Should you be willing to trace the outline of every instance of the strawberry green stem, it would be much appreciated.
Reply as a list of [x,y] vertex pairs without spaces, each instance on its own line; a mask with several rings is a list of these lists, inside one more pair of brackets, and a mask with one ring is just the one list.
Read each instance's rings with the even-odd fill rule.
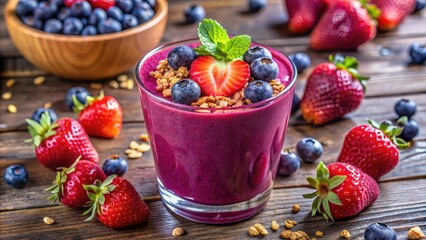
[[84,104],[77,99],[75,95],[72,96],[73,104],[74,104],[73,111],[78,114],[80,112],[89,106],[96,100],[101,100],[104,96],[104,92],[105,91],[101,90],[99,96],[87,96],[86,99],[86,103]]
[[30,139],[25,140],[25,142],[33,142],[33,144],[37,147],[40,145],[43,140],[52,136],[56,134],[56,131],[53,130],[59,126],[57,123],[51,123],[51,119],[49,114],[46,110],[42,115],[40,121],[40,123],[35,121],[31,119],[26,119],[25,121],[27,122],[28,126],[28,130],[31,135],[32,138]]
[[364,9],[366,9],[366,10],[371,18],[375,21],[379,18],[381,14],[381,10],[374,4],[369,4],[367,0],[359,0],[361,3]]
[[[395,126],[391,124],[388,124],[384,122],[381,124],[369,119],[367,119],[367,120],[371,126],[381,131],[396,145],[398,149],[405,149],[409,147],[410,143],[405,141],[401,138],[396,137],[398,136],[402,133],[403,127]],[[408,117],[403,117],[398,120],[398,125],[402,126],[408,121]]]
[[310,186],[316,189],[316,191],[312,193],[308,194],[304,194],[303,197],[309,199],[314,199],[312,206],[312,216],[314,216],[319,212],[326,220],[330,219],[334,222],[330,209],[330,203],[338,205],[343,205],[338,197],[332,190],[342,184],[346,178],[346,176],[335,176],[331,178],[330,177],[329,171],[322,161],[318,165],[316,172],[316,178],[308,177],[307,180],[309,182]]
[[359,80],[364,90],[365,93],[366,89],[366,81],[370,78],[365,76],[360,75],[357,69],[358,67],[358,62],[356,58],[355,57],[347,56],[343,56],[342,54],[338,53],[333,56],[334,55],[329,55],[329,61],[332,63],[339,69],[348,71],[355,79]]
[[113,180],[118,175],[110,175],[109,177],[102,182],[100,180],[96,180],[94,185],[83,185],[84,188],[87,192],[88,196],[90,200],[85,206],[90,208],[83,213],[83,215],[90,213],[90,216],[84,221],[89,221],[93,219],[96,215],[100,215],[101,213],[101,207],[105,202],[105,196],[103,195],[111,193],[116,187],[116,186],[112,184]]

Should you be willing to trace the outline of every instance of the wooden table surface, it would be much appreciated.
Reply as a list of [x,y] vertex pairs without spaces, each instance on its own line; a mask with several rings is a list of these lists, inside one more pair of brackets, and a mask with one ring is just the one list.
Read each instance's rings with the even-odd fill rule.
[[[191,222],[168,211],[159,198],[152,156],[150,151],[138,160],[129,160],[129,171],[125,175],[147,202],[151,210],[151,217],[147,223],[132,227],[118,230],[106,228],[96,221],[85,223],[80,211],[57,205],[51,205],[46,199],[49,193],[43,192],[54,179],[54,172],[43,167],[36,161],[33,146],[23,142],[29,137],[24,122],[36,108],[48,102],[53,104],[53,109],[61,116],[75,117],[73,113],[67,110],[63,101],[67,90],[71,87],[80,85],[90,89],[89,84],[60,79],[45,73],[28,63],[14,47],[6,32],[3,14],[5,0],[0,0],[0,61],[1,92],[11,91],[13,95],[12,100],[0,100],[0,173],[10,164],[22,164],[29,171],[30,181],[24,189],[13,189],[0,180],[0,239],[83,239],[96,238],[101,239],[154,238],[161,239],[172,238],[171,233],[174,227],[183,227],[187,232],[183,239],[248,239],[247,228],[255,223],[261,223],[268,227],[273,219],[281,225],[280,231],[270,233],[265,239],[278,239],[285,219],[292,219],[299,222],[295,229],[305,231],[312,236],[318,229],[325,233],[324,239],[337,239],[341,230],[346,229],[350,231],[353,239],[362,239],[364,229],[372,222],[384,222],[393,227],[398,234],[398,239],[406,239],[406,233],[412,226],[419,226],[426,232],[426,130],[426,66],[408,66],[407,46],[415,42],[426,43],[426,13],[411,16],[393,32],[379,34],[375,40],[361,47],[358,52],[348,53],[360,59],[360,73],[371,76],[366,96],[360,108],[345,119],[320,127],[313,127],[305,123],[296,116],[292,118],[286,137],[285,146],[292,148],[302,137],[311,136],[326,144],[321,160],[327,163],[335,161],[339,153],[345,133],[354,126],[365,123],[367,118],[379,121],[395,118],[393,104],[402,97],[412,99],[417,103],[418,111],[415,117],[422,130],[412,147],[401,152],[399,165],[380,180],[381,195],[373,205],[357,216],[343,221],[326,222],[320,217],[310,218],[310,201],[303,199],[302,194],[310,192],[305,178],[314,173],[315,165],[303,164],[300,170],[291,177],[280,177],[276,179],[272,196],[265,210],[248,220],[235,224],[215,226]],[[265,10],[257,14],[244,14],[246,1],[214,0],[197,1],[206,8],[207,17],[216,19],[225,26],[230,34],[250,34],[254,40],[272,46],[287,54],[299,51],[307,51],[315,64],[326,61],[329,53],[316,53],[309,50],[307,36],[291,36],[286,27],[287,18],[280,0],[270,0]],[[146,132],[137,90],[110,89],[107,80],[101,82],[106,93],[115,96],[122,105],[124,112],[124,122],[123,131],[117,139],[111,140],[91,138],[99,153],[102,160],[115,153],[125,157],[124,151],[132,140],[136,140],[140,133]],[[168,25],[162,43],[196,36],[196,25],[183,25],[182,11],[192,1],[172,0],[170,6]],[[311,68],[299,76],[297,92],[300,97]],[[44,75],[48,81],[36,87],[32,81],[35,77]],[[52,225],[44,225],[42,218],[48,215],[57,221]],[[17,114],[6,113],[7,104],[17,105]],[[6,79],[15,78],[17,83],[11,88],[5,88]],[[302,210],[297,214],[291,214],[291,205],[298,203]],[[91,89],[92,94],[97,94],[98,90]]]

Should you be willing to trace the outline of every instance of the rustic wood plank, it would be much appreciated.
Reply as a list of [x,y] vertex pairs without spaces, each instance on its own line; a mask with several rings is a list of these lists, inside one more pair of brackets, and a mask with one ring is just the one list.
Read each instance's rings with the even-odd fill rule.
[[[377,222],[385,222],[394,228],[398,235],[398,239],[405,239],[406,233],[412,226],[420,226],[425,232],[426,228],[426,199],[423,194],[426,190],[425,180],[392,182],[380,184],[381,194],[378,200],[369,208],[357,216],[343,221],[331,222],[327,223],[320,217],[311,218],[309,210],[310,201],[303,199],[301,195],[313,191],[307,188],[299,188],[274,190],[272,197],[264,211],[249,220],[234,224],[214,226],[194,223],[170,213],[159,200],[148,204],[151,210],[151,216],[148,222],[144,224],[119,230],[107,228],[96,222],[84,223],[84,218],[79,210],[72,210],[62,206],[58,207],[29,209],[16,211],[8,211],[0,213],[0,232],[3,239],[27,239],[32,238],[55,239],[59,238],[64,239],[80,239],[84,234],[84,238],[106,239],[129,238],[147,239],[149,238],[172,239],[171,232],[174,227],[183,227],[188,233],[181,239],[251,239],[247,233],[247,228],[256,223],[262,223],[269,229],[271,220],[277,220],[281,226],[280,230],[276,232],[269,231],[269,235],[262,239],[279,239],[279,232],[283,230],[283,220],[292,219],[300,223],[292,230],[303,230],[312,236],[317,229],[325,233],[324,239],[337,239],[341,230],[346,229],[350,231],[353,239],[363,239],[363,232],[370,223]],[[57,221],[54,225],[45,225],[42,221],[43,216],[51,216]],[[291,214],[291,206],[296,203],[303,209],[297,214]]]

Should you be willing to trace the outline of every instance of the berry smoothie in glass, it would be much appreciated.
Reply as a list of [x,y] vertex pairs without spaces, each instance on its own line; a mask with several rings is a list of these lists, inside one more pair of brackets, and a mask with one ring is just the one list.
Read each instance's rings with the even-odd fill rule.
[[229,38],[225,30],[215,20],[205,19],[199,24],[198,33],[200,38],[178,42],[159,47],[146,55],[138,64],[136,71],[143,113],[152,147],[160,194],[163,201],[168,208],[179,215],[194,221],[212,224],[219,224],[235,222],[251,217],[265,207],[271,193],[279,162],[290,114],[296,78],[295,67],[285,55],[276,50],[260,44],[251,42],[249,36],[243,35]]

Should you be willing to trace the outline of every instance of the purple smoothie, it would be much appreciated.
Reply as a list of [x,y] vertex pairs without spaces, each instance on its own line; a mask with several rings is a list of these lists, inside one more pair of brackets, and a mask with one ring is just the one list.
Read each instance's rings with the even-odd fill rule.
[[[273,98],[253,104],[236,108],[214,109],[210,112],[197,112],[198,108],[174,103],[167,99],[155,90],[156,84],[155,78],[151,77],[149,73],[155,70],[159,61],[165,59],[171,49],[186,42],[164,47],[150,53],[139,63],[137,72],[143,112],[153,151],[157,174],[160,184],[174,195],[190,202],[207,205],[225,205],[234,204],[250,200],[270,189],[275,178],[289,118],[293,96],[295,74],[294,69],[288,58],[276,50],[269,48],[279,67],[278,79],[286,86],[286,90]],[[238,221],[251,216],[263,208],[264,203],[257,205],[251,205],[242,210],[219,214],[215,213],[208,213],[199,214],[191,212],[187,216],[183,213],[178,213],[193,220],[210,223],[222,223]],[[252,45],[263,45],[256,43]]]

